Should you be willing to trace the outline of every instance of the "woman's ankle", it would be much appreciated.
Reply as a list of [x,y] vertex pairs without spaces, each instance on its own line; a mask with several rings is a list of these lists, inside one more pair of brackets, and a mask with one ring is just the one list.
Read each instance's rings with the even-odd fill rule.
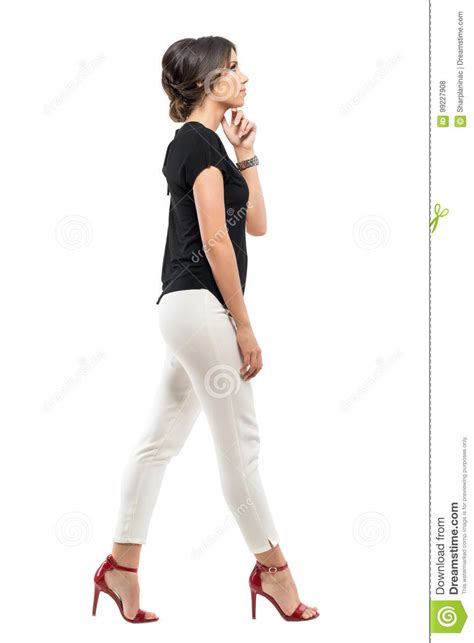
[[142,545],[133,543],[119,543],[114,541],[112,548],[112,555],[118,564],[129,567],[138,568],[139,564]]
[[279,545],[278,544],[273,547],[261,553],[254,554],[257,560],[261,563],[267,566],[281,566],[285,564],[286,560],[283,554]]

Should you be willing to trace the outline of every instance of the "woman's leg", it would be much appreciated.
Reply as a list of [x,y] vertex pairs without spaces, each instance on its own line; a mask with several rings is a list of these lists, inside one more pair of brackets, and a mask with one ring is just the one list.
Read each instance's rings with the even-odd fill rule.
[[[168,462],[183,446],[200,412],[200,407],[189,378],[178,360],[167,350],[162,375],[149,416],[146,428],[135,445],[122,476],[119,510],[113,540],[112,554],[117,562],[124,566],[138,568],[142,544],[146,542],[149,524]],[[105,575],[106,585],[120,596],[123,602],[125,617],[134,618],[139,607],[139,586],[137,573],[120,570],[108,570]],[[146,619],[156,618],[155,612],[146,612]]]
[[270,511],[258,469],[258,457],[260,440],[254,405],[251,382],[242,380],[239,373],[241,360],[233,322],[227,311],[212,293],[204,289],[170,292],[161,300],[159,317],[162,333],[168,345],[187,372],[209,424],[213,438],[223,492],[227,503],[238,524],[249,549],[254,554],[264,552],[278,543],[279,538]]
[[[286,561],[279,546],[279,536],[274,525],[258,469],[258,458],[260,441],[252,391],[252,384],[241,379],[239,372],[242,362],[236,338],[235,326],[229,314],[213,294],[203,288],[169,293],[162,299],[159,319],[163,337],[188,374],[212,432],[222,487],[226,501],[235,518],[250,551],[264,564],[280,566]],[[276,574],[262,573],[262,588],[276,599],[285,613],[291,614],[300,602],[297,590],[289,569]],[[315,613],[315,609],[308,607],[302,615],[306,619]]]
[[[149,525],[166,468],[171,458],[179,453],[187,438],[200,412],[200,406],[187,373],[173,354],[167,349],[162,375],[149,416],[146,428],[136,442],[122,476],[119,510],[113,539],[114,543],[131,544],[145,544]],[[123,552],[130,551],[126,547]]]

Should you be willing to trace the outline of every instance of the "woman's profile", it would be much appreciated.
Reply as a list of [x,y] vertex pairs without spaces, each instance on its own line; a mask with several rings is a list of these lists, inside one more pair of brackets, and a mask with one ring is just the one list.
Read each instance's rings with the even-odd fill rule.
[[[212,434],[223,494],[255,562],[249,578],[253,619],[257,593],[270,600],[285,620],[312,620],[319,615],[317,608],[302,604],[280,543],[258,468],[259,434],[251,381],[262,369],[262,353],[254,333],[244,299],[247,271],[246,234],[258,236],[266,233],[266,212],[258,172],[258,158],[255,153],[256,124],[245,117],[243,110],[248,79],[239,68],[236,45],[223,37],[182,38],[169,47],[162,58],[162,86],[170,100],[169,114],[173,122],[182,123],[165,151],[163,169],[170,197],[168,228],[162,265],[162,291],[157,302],[160,330],[167,349],[161,377],[148,422],[131,455],[122,477],[119,512],[113,536],[112,550],[94,574],[93,615],[101,592],[111,595],[124,618],[132,623],[158,621],[156,614],[139,608],[138,561],[168,462],[181,450],[199,414],[203,412]],[[220,127],[235,151],[236,161],[231,160],[216,130]]]

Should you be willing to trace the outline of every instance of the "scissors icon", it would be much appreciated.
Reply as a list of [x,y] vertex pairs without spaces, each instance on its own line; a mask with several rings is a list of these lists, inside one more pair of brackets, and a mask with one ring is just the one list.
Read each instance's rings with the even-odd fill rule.
[[441,217],[445,217],[449,212],[448,208],[444,208],[441,212],[441,207],[439,203],[437,203],[434,207],[434,211],[436,216],[430,221],[430,229],[432,225],[433,226],[431,232],[433,234],[438,224],[438,222]]

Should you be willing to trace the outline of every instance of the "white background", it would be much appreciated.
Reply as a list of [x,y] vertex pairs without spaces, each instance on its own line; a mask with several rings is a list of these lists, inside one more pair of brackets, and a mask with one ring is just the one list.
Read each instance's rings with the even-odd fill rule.
[[[4,372],[3,525],[3,578],[18,572],[8,583],[7,625],[47,633],[49,640],[141,637],[173,641],[199,636],[211,641],[293,637],[306,641],[418,642],[428,637],[428,7],[427,1],[311,3],[131,2],[9,2],[2,11],[0,43],[3,66],[1,264],[4,302],[2,348]],[[244,113],[259,127],[255,147],[269,217],[268,235],[250,239],[246,300],[266,366],[253,383],[261,434],[261,472],[286,556],[304,602],[317,605],[322,616],[304,625],[286,624],[268,602],[257,598],[257,620],[252,622],[247,578],[254,563],[236,526],[221,530],[229,515],[220,488],[210,433],[202,417],[180,455],[168,468],[141,560],[141,607],[158,612],[161,621],[138,631],[122,620],[113,601],[101,594],[96,618],[91,617],[94,572],[111,548],[122,468],[145,419],[159,377],[164,351],[156,317],[169,202],[161,169],[166,147],[178,126],[168,118],[168,102],[160,84],[161,56],[175,39],[219,34],[236,42],[241,70],[249,77]],[[202,544],[218,532],[211,547]],[[218,129],[231,156],[232,148]]]

